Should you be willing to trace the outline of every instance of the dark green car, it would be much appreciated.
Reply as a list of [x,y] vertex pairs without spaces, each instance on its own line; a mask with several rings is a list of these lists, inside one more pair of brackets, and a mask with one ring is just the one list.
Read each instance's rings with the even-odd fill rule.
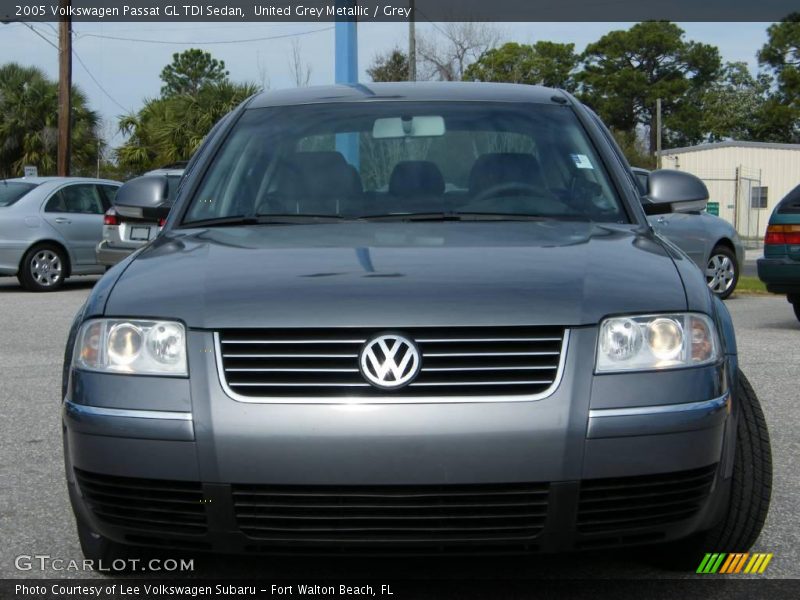
[[758,276],[765,284],[769,292],[787,295],[787,299],[793,306],[796,317],[800,320],[800,185],[798,185],[777,205],[770,218],[765,238],[764,257],[758,261]]

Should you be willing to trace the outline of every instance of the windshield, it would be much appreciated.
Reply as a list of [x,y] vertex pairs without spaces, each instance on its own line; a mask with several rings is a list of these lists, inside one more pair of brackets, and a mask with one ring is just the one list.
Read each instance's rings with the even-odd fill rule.
[[12,205],[30,191],[36,187],[36,184],[19,182],[11,182],[3,180],[5,181],[0,181],[0,207],[7,207]]
[[472,102],[383,102],[339,103],[250,109],[239,119],[190,203],[183,224],[219,221],[223,224],[266,221],[271,217],[316,219],[319,223],[340,219],[367,219],[409,215],[449,218],[470,214],[471,218],[512,216],[614,222],[627,222],[622,205],[595,150],[571,108],[557,105]]

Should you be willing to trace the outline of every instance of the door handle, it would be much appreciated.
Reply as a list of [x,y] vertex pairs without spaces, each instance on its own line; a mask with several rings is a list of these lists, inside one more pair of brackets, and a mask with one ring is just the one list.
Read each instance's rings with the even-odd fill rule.
[[71,220],[66,218],[60,217],[59,217],[55,219],[55,222],[58,224],[70,224],[71,222]]

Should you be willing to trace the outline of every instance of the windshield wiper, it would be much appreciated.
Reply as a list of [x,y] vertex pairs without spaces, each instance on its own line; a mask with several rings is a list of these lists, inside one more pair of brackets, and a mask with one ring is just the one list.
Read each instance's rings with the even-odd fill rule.
[[530,214],[508,213],[457,212],[432,212],[428,213],[393,213],[369,215],[362,215],[358,217],[359,220],[380,221],[390,222],[395,221],[506,221],[539,221],[550,220],[557,217]]
[[207,227],[230,226],[274,224],[299,224],[316,223],[337,222],[341,221],[345,218],[337,215],[317,215],[295,214],[272,214],[268,215],[224,217],[205,219],[181,223],[183,227]]

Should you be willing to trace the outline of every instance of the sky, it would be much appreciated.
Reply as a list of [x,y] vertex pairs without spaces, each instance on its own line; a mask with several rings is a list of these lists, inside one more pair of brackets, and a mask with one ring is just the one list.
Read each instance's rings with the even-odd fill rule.
[[[138,110],[145,99],[158,96],[162,84],[159,75],[163,67],[171,62],[172,54],[194,47],[210,51],[215,58],[224,60],[232,81],[248,81],[275,89],[295,86],[289,65],[294,43],[298,43],[303,61],[311,66],[311,84],[333,84],[333,58],[334,36],[333,23],[134,23],[75,23],[73,80],[89,97],[91,107],[99,112],[103,120],[103,135],[114,146],[122,141],[115,124],[120,115]],[[40,36],[22,23],[0,25],[0,63],[12,61],[41,68],[54,80],[58,75],[57,50],[47,42],[57,45],[57,24],[38,23],[33,26]],[[753,71],[757,68],[756,53],[765,42],[768,23],[681,23],[687,39],[717,45],[724,61],[745,61]],[[578,52],[610,30],[629,28],[631,23],[592,23],[494,23],[500,40],[527,43],[543,40],[575,44]],[[403,23],[363,23],[358,25],[360,80],[369,81],[365,71],[376,55],[397,47],[407,48],[408,25]],[[418,37],[436,34],[431,23],[418,23]],[[113,39],[108,37],[151,40],[155,43]],[[247,41],[267,37],[275,39]]]

